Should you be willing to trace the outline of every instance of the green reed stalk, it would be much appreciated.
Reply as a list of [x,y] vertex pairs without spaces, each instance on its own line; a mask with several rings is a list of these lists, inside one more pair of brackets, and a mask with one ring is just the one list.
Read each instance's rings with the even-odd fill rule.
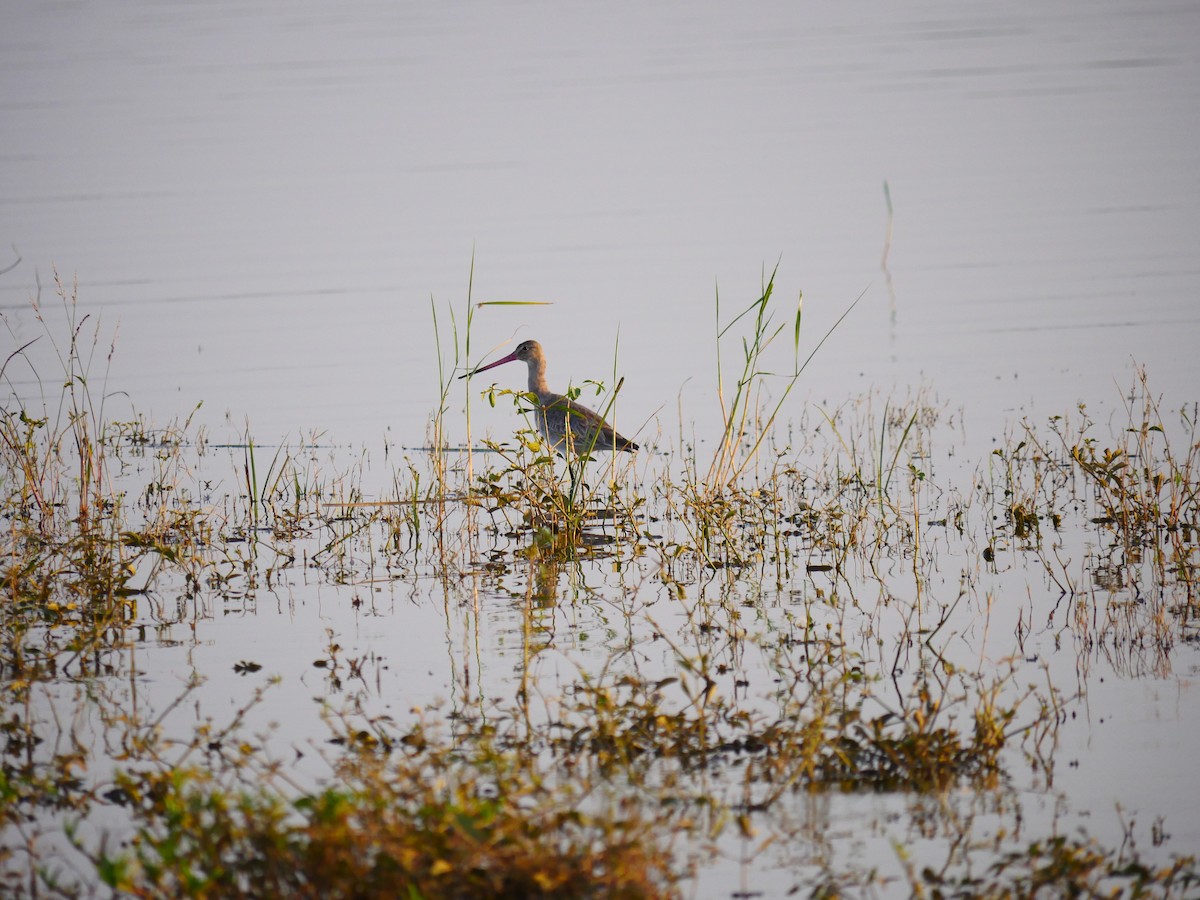
[[[722,328],[720,321],[719,291],[716,298],[718,399],[721,407],[724,425],[721,441],[704,482],[710,490],[717,490],[736,481],[756,457],[773,426],[788,396],[817,352],[865,295],[865,291],[848,306],[804,360],[800,362],[800,343],[804,295],[799,295],[791,330],[794,358],[792,371],[783,374],[784,388],[766,417],[761,417],[756,398],[765,379],[777,375],[763,368],[763,357],[770,345],[787,328],[787,323],[774,325],[775,312],[770,307],[778,268],[777,263],[759,297]],[[721,352],[721,343],[737,323],[750,315],[754,317],[749,335],[742,337],[743,364],[731,400],[726,403]],[[745,442],[753,426],[754,441],[743,456],[738,448]]]
[[251,521],[256,524],[258,520],[258,484],[253,439],[247,430],[244,453],[244,470],[250,505]]
[[[475,308],[473,301],[473,291],[475,256],[475,250],[473,246],[470,268],[466,301],[466,315],[465,330],[463,342],[463,355],[468,364],[471,358],[471,334]],[[471,398],[468,384],[464,389],[465,399],[465,437],[467,449],[467,478],[468,490],[473,481],[473,446],[471,421]]]

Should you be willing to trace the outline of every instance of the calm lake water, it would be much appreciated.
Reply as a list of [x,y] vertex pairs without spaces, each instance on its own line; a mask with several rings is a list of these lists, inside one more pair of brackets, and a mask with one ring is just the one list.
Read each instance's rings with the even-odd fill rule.
[[[510,340],[537,338],[547,350],[551,386],[622,377],[620,429],[648,445],[717,438],[715,294],[725,319],[754,299],[774,266],[784,315],[802,291],[804,355],[861,293],[862,300],[814,359],[783,413],[790,420],[874,391],[901,395],[924,385],[957,419],[973,462],[1025,415],[1038,422],[1085,402],[1101,421],[1116,413],[1140,363],[1169,408],[1200,398],[1200,266],[1196,222],[1200,220],[1200,4],[1110,2],[729,4],[265,3],[174,4],[117,2],[25,4],[6,13],[0,48],[0,264],[20,262],[0,277],[4,356],[40,333],[29,298],[54,310],[53,273],[78,286],[78,305],[118,338],[103,385],[111,418],[141,413],[157,426],[195,414],[214,442],[292,443],[311,436],[331,448],[421,447],[440,392],[431,304],[449,348],[451,310],[461,332],[471,300],[551,303],[478,308],[471,325],[472,365]],[[1200,846],[1190,748],[1200,743],[1195,653],[1164,675],[1116,679],[1106,701],[1123,721],[1085,749],[1094,759],[1067,789],[1086,793],[1108,778],[1123,781],[1084,804],[1107,823],[1115,803],[1166,819],[1180,845]],[[444,623],[380,615],[353,627],[340,594],[314,585],[304,614],[281,607],[278,620],[319,635],[331,621],[378,645],[437,646]],[[256,615],[208,621],[188,663],[215,672],[263,650],[281,624],[259,606]],[[4,373],[19,397],[57,394],[51,348],[43,338]],[[410,668],[394,673],[416,695],[445,688],[441,659],[406,654]],[[473,435],[512,433],[512,409],[473,401]],[[449,405],[450,441],[466,440],[461,389]],[[701,891],[714,897],[736,889],[744,876],[732,868]],[[523,385],[517,366],[494,372],[498,385]],[[92,379],[105,375],[107,343],[98,348]]]
[[[810,371],[811,398],[922,380],[990,427],[988,413],[1101,400],[1128,381],[1132,359],[1152,365],[1153,383],[1166,392],[1194,389],[1200,271],[1194,229],[1200,194],[1194,163],[1200,102],[1200,10],[1191,4],[1025,3],[999,10],[950,4],[657,4],[563,8],[547,4],[359,4],[333,12],[323,4],[60,4],[35,4],[12,14],[2,39],[0,242],[17,247],[23,263],[0,279],[0,304],[21,339],[36,275],[79,280],[79,302],[120,332],[110,383],[157,420],[183,415],[202,400],[204,422],[271,441],[317,428],[336,443],[377,440],[387,428],[399,443],[419,444],[437,391],[430,303],[453,304],[462,320],[473,253],[475,300],[554,301],[550,308],[487,308],[473,323],[476,349],[531,335],[547,346],[552,383],[611,377],[618,337],[626,420],[674,423],[681,388],[685,418],[707,426],[712,409],[714,290],[731,309],[754,298],[764,271],[780,261],[780,293],[805,296],[807,347],[862,290],[868,294]],[[885,181],[895,208],[889,260],[895,299],[880,268],[887,228]]]

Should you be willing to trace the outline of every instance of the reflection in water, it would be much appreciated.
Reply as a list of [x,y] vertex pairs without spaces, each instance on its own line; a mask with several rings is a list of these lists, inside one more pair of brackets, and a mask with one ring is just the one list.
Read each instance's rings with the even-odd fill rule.
[[547,552],[538,541],[534,541],[529,551],[529,561],[531,572],[531,599],[537,609],[550,609],[557,605],[560,592],[559,585],[561,573],[561,558],[552,548]]

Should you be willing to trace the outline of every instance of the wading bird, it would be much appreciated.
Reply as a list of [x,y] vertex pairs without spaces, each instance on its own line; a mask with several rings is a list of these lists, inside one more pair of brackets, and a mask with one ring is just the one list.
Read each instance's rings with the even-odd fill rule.
[[536,397],[537,405],[534,411],[536,427],[553,450],[563,455],[585,455],[593,451],[638,451],[638,445],[617,433],[600,415],[565,396],[550,391],[545,380],[546,361],[541,345],[536,341],[531,340],[520,343],[512,354],[459,377],[466,378],[513,361],[524,361],[528,366],[529,392]]

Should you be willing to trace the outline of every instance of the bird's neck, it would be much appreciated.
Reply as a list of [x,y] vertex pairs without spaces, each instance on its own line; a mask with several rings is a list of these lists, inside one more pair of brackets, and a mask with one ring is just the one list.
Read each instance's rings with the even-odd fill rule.
[[548,393],[548,387],[545,378],[545,373],[546,365],[544,359],[538,358],[528,360],[529,391],[540,396]]

